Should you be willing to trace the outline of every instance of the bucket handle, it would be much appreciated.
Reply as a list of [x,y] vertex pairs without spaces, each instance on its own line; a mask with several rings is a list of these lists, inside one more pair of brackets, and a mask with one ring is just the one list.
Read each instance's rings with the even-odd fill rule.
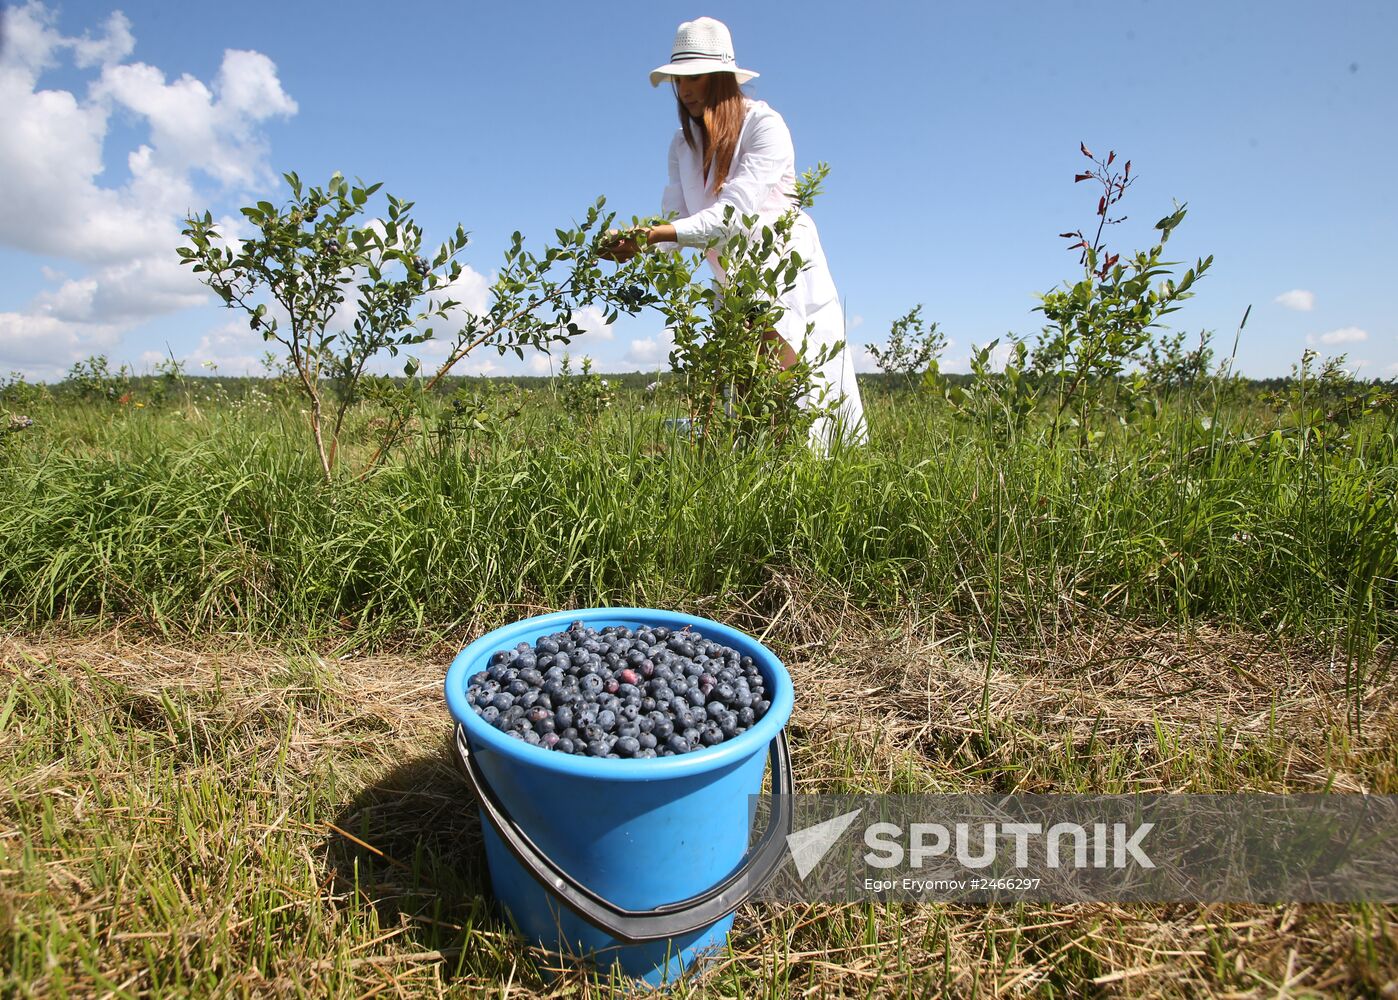
[[792,795],[794,783],[785,731],[779,731],[769,747],[774,807],[768,827],[737,871],[712,888],[687,899],[644,910],[628,910],[606,900],[568,874],[530,839],[508,814],[470,753],[463,725],[457,724],[454,745],[457,765],[477,799],[482,810],[509,851],[531,876],[587,922],[625,943],[637,943],[681,936],[707,927],[730,914],[759,891],[784,860],[786,840],[793,828]]

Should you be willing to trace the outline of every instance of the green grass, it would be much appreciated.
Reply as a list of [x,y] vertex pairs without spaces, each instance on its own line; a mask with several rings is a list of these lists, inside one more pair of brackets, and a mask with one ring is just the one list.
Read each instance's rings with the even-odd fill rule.
[[1267,436],[1266,418],[1239,408],[1222,437],[1181,406],[1087,453],[1031,435],[998,444],[923,402],[875,396],[869,401],[875,446],[831,462],[754,451],[701,451],[659,430],[660,413],[627,399],[593,426],[575,425],[539,404],[497,436],[448,442],[427,435],[410,443],[397,463],[367,479],[324,484],[310,460],[295,416],[282,408],[116,412],[116,407],[55,409],[0,464],[1,613],[10,624],[133,621],[162,632],[233,630],[268,636],[293,632],[363,641],[415,641],[444,633],[480,608],[523,604],[676,603],[704,595],[754,593],[776,569],[836,583],[867,607],[895,606],[912,596],[950,611],[1037,626],[1072,606],[1173,622],[1232,622],[1262,631],[1343,640],[1352,659],[1394,635],[1398,614],[1398,471],[1392,434],[1357,429],[1343,442],[1300,450],[1292,436]]

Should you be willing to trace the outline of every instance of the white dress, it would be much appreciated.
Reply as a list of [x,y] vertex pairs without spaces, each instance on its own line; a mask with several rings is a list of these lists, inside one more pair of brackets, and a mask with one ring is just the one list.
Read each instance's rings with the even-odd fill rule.
[[[723,190],[717,197],[704,185],[702,151],[691,149],[678,128],[669,149],[669,182],[662,197],[662,212],[681,216],[674,223],[679,247],[704,247],[710,240],[731,235],[724,225],[725,206],[733,205],[735,226],[745,215],[757,215],[760,226],[772,224],[796,203],[794,150],[789,131],[781,116],[763,101],[747,101],[743,126]],[[842,349],[814,372],[814,386],[803,402],[809,406],[821,398],[838,402],[834,418],[822,417],[811,426],[811,448],[824,455],[839,436],[849,445],[867,442],[867,430],[853,363],[853,354],[845,334],[843,313],[813,219],[799,210],[791,235],[791,247],[805,264],[795,286],[778,300],[784,311],[776,330],[799,354],[804,340],[812,356],[838,342],[846,341]],[[720,282],[725,280],[715,251],[708,258]],[[806,330],[809,323],[814,325],[808,337]]]

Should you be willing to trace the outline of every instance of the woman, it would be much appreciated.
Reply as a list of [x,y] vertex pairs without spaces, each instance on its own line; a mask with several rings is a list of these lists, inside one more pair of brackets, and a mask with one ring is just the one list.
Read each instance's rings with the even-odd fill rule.
[[[645,243],[665,248],[702,247],[730,235],[723,222],[726,206],[734,207],[733,221],[756,214],[759,226],[769,225],[797,206],[794,149],[783,118],[764,102],[747,99],[738,87],[760,74],[737,67],[728,27],[713,18],[703,17],[679,25],[670,62],[649,74],[653,86],[670,79],[675,87],[680,125],[669,148],[669,182],[662,197],[662,214],[680,216],[673,222],[650,227],[644,234]],[[843,313],[812,219],[799,209],[789,245],[805,264],[796,285],[778,300],[784,311],[777,329],[765,335],[785,369],[796,363],[804,340],[809,357],[816,357],[845,339]],[[811,428],[811,447],[825,454],[838,438],[847,443],[865,443],[867,434],[849,343],[813,372],[813,388],[802,403],[838,402],[833,417],[819,418]],[[624,261],[640,250],[635,239],[621,239],[609,255]],[[716,250],[709,250],[708,258],[720,282],[724,279]]]

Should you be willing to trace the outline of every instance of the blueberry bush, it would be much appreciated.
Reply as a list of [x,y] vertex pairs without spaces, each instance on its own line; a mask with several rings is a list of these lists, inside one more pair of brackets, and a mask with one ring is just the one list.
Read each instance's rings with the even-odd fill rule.
[[[228,306],[246,312],[251,327],[282,352],[308,406],[315,455],[327,480],[336,473],[341,435],[350,409],[363,398],[373,363],[403,355],[404,382],[390,395],[381,382],[376,399],[390,411],[378,445],[361,470],[362,475],[381,464],[400,440],[423,400],[462,360],[482,348],[523,355],[525,348],[543,348],[579,334],[572,311],[586,304],[619,300],[633,284],[634,265],[604,274],[598,258],[599,239],[610,221],[600,198],[577,228],[556,231],[557,241],[536,255],[525,248],[523,236],[516,231],[490,291],[492,300],[482,315],[461,312],[451,293],[464,268],[458,258],[469,242],[461,225],[433,251],[425,247],[421,228],[410,215],[415,203],[387,196],[387,212],[381,218],[359,219],[382,184],[350,184],[337,172],[325,187],[305,186],[295,173],[284,174],[292,197],[280,207],[264,200],[241,210],[257,232],[245,241],[228,238],[208,213],[188,218],[179,255]],[[410,351],[431,340],[446,341],[445,358],[429,374]]]

